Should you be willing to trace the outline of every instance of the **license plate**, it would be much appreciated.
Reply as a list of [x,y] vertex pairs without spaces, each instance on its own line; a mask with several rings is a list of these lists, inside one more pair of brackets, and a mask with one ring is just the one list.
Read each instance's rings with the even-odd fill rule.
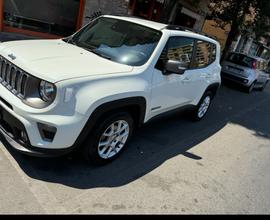
[[241,75],[243,71],[242,71],[238,69],[233,68],[229,68],[230,71],[234,73],[239,74]]

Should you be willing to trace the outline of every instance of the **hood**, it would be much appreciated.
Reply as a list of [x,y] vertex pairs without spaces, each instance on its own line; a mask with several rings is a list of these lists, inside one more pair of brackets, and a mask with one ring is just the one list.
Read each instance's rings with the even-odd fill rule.
[[[74,45],[65,42],[61,40],[26,40],[24,41],[20,41],[8,42],[0,44],[0,53],[14,64],[30,74],[37,77],[54,83],[60,81],[74,78],[121,73],[133,71],[133,67],[121,64],[108,60],[88,51]],[[9,56],[9,55],[16,57],[13,61]]]

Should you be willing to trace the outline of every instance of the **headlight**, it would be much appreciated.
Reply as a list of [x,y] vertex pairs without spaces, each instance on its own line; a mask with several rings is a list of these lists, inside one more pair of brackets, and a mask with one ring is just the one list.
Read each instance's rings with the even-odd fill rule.
[[54,84],[47,82],[43,80],[40,83],[39,91],[41,99],[46,102],[51,102],[55,99],[56,93],[56,89],[54,85]]
[[41,80],[35,77],[31,76],[29,76],[27,80],[27,86],[26,84],[25,94],[22,100],[24,103],[34,108],[41,109],[45,108],[52,104],[54,101],[56,97],[57,93],[57,87],[52,83],[50,83],[44,80]]

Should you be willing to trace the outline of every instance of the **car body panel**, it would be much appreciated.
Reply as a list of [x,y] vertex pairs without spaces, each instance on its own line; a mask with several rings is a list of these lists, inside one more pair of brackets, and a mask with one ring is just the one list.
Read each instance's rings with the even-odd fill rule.
[[[254,82],[256,82],[256,86],[260,86],[265,84],[268,80],[269,79],[269,75],[265,72],[259,69],[255,69],[247,67],[242,65],[236,64],[227,60],[225,60],[222,64],[222,69],[223,77],[226,79],[233,81],[242,85],[246,87],[250,87]],[[253,57],[249,56],[257,62],[262,62],[262,59],[257,57]],[[237,54],[239,53],[234,53]]]
[[[133,67],[113,62],[103,58],[82,48],[67,43],[61,40],[27,40],[23,41],[2,43],[0,49],[3,56],[11,61],[25,71],[35,76],[53,83],[67,79],[84,77],[96,75],[104,75],[124,72],[126,73],[132,71]],[[16,57],[13,61],[10,57],[11,54]]]
[[[0,54],[31,75],[56,84],[57,90],[56,98],[52,104],[43,109],[36,109],[25,104],[0,84],[0,96],[14,108],[10,109],[0,100],[0,105],[23,123],[27,131],[32,146],[42,149],[66,149],[74,144],[91,116],[95,110],[106,103],[136,97],[142,97],[146,102],[144,119],[145,123],[154,117],[158,115],[185,105],[191,105],[196,106],[200,101],[207,88],[212,85],[221,83],[220,73],[221,69],[220,63],[220,46],[218,42],[208,37],[188,31],[174,31],[166,29],[164,24],[155,24],[139,19],[112,16],[115,18],[122,19],[157,29],[162,31],[162,36],[157,46],[148,61],[143,66],[129,66],[110,61],[74,45],[69,44],[61,40],[47,40],[19,41],[0,44]],[[204,68],[187,70],[183,75],[175,74],[165,75],[155,67],[164,48],[170,36],[178,36],[189,37],[209,42],[216,45],[216,59],[212,64]],[[43,123],[57,128],[57,132],[53,142],[47,142],[41,139],[36,123]]]

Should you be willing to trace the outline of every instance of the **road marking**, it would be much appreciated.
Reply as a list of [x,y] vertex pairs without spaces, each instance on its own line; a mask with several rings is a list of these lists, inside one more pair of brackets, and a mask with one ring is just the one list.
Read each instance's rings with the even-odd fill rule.
[[[26,184],[27,185],[39,204],[47,214],[66,214],[67,210],[62,206],[60,204],[56,197],[53,194],[44,182],[37,180],[35,180],[27,176],[22,170],[16,161],[10,154],[5,147],[6,146],[4,146],[0,148],[4,154],[6,158],[10,161],[11,164],[15,169],[21,178]],[[3,144],[0,141],[0,143],[2,146]],[[29,210],[29,213],[31,213],[31,210]],[[32,171],[34,172],[34,168]]]

